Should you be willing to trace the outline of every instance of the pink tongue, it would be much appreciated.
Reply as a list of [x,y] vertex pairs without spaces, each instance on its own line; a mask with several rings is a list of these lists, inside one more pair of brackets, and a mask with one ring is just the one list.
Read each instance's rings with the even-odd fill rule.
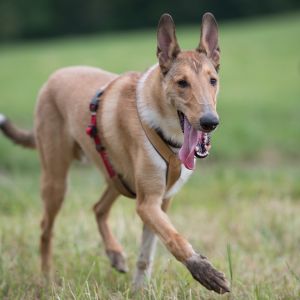
[[186,117],[184,117],[184,141],[182,146],[179,152],[179,158],[186,168],[193,170],[195,166],[195,162],[194,155],[195,148],[198,143],[198,131],[193,128],[188,121]]

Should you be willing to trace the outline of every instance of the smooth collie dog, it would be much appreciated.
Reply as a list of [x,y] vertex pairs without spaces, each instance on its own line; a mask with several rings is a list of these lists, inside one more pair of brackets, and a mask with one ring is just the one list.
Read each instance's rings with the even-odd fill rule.
[[41,163],[41,195],[44,206],[44,212],[41,224],[42,231],[40,240],[41,266],[44,273],[49,274],[51,263],[51,238],[55,219],[60,209],[65,195],[68,170],[72,161],[84,155],[100,169],[106,180],[107,186],[99,201],[93,206],[99,230],[111,265],[120,272],[127,272],[127,267],[123,249],[112,233],[107,222],[111,207],[120,194],[136,198],[136,210],[144,224],[143,229],[141,247],[133,282],[134,289],[142,288],[150,277],[157,235],[172,255],[186,267],[194,278],[208,289],[220,293],[229,292],[229,285],[225,278],[224,274],[215,269],[206,257],[194,250],[191,244],[173,226],[166,213],[170,200],[192,174],[195,167],[196,157],[200,157],[209,147],[209,143],[203,143],[203,138],[217,127],[219,119],[216,109],[219,81],[218,74],[220,55],[217,24],[213,14],[205,13],[202,19],[200,40],[196,50],[181,51],[176,39],[175,26],[171,16],[167,14],[161,16],[157,31],[157,64],[148,69],[145,73],[131,72],[119,75],[95,68],[80,66],[60,69],[53,74],[40,90],[36,108],[33,132],[22,130],[13,125],[7,118],[1,115],[0,126],[4,134],[16,143],[38,150]]

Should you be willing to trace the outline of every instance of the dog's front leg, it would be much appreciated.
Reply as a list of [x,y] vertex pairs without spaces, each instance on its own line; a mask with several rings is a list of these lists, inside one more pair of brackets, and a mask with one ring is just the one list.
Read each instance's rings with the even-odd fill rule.
[[223,273],[216,270],[208,260],[207,258],[195,252],[192,247],[184,237],[179,234],[170,221],[168,217],[161,207],[163,196],[162,194],[154,194],[152,190],[152,194],[143,192],[138,194],[137,201],[137,212],[146,226],[153,230],[159,237],[168,249],[175,257],[179,261],[185,265],[191,273],[193,277],[208,289],[213,290],[218,293],[224,293],[229,291],[228,284]]
[[117,191],[110,185],[108,185],[100,200],[94,205],[94,210],[99,231],[103,239],[105,247],[106,253],[110,261],[112,266],[117,270],[122,273],[127,272],[128,268],[127,269],[126,259],[122,247],[114,236],[109,226],[108,221],[109,214],[112,206],[116,200],[119,195],[118,191]]
[[150,279],[152,268],[153,259],[155,254],[157,241],[157,238],[155,234],[149,227],[144,224],[143,228],[142,239],[141,243],[139,256],[137,262],[136,269],[133,281],[133,290],[137,290],[143,287],[147,281]]
[[[138,289],[143,287],[149,278],[150,280],[151,274],[153,261],[156,249],[157,238],[154,232],[148,227],[144,224],[143,228],[142,239],[140,249],[139,257],[138,257],[136,269],[133,282],[133,286],[134,290],[138,290]],[[172,199],[168,198],[163,200],[163,202],[161,206],[163,211],[166,212]]]

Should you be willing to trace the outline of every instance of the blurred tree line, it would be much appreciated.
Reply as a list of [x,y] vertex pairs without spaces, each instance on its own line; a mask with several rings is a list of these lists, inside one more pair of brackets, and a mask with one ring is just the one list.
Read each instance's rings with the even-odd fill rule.
[[201,15],[206,11],[210,11],[214,13],[218,19],[237,18],[262,14],[273,13],[277,13],[300,8],[300,0],[147,0],[71,0],[0,0],[0,41],[19,39],[40,38],[70,34],[78,34],[111,30],[120,30],[156,26],[159,16],[164,12],[168,12],[173,15],[177,23],[199,23]]

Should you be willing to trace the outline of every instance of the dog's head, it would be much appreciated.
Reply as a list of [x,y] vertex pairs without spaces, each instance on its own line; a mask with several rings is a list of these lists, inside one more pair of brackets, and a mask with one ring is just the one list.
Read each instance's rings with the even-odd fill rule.
[[218,27],[214,16],[210,13],[203,14],[200,41],[198,47],[192,51],[181,51],[176,39],[175,26],[171,16],[167,14],[162,15],[158,25],[157,36],[157,55],[163,79],[163,85],[167,101],[173,105],[177,109],[181,123],[182,128],[184,131],[184,122],[187,121],[197,131],[209,132],[215,129],[219,123],[219,118],[216,109],[216,100],[219,88],[219,83],[218,72],[220,61],[220,51],[218,43]]

